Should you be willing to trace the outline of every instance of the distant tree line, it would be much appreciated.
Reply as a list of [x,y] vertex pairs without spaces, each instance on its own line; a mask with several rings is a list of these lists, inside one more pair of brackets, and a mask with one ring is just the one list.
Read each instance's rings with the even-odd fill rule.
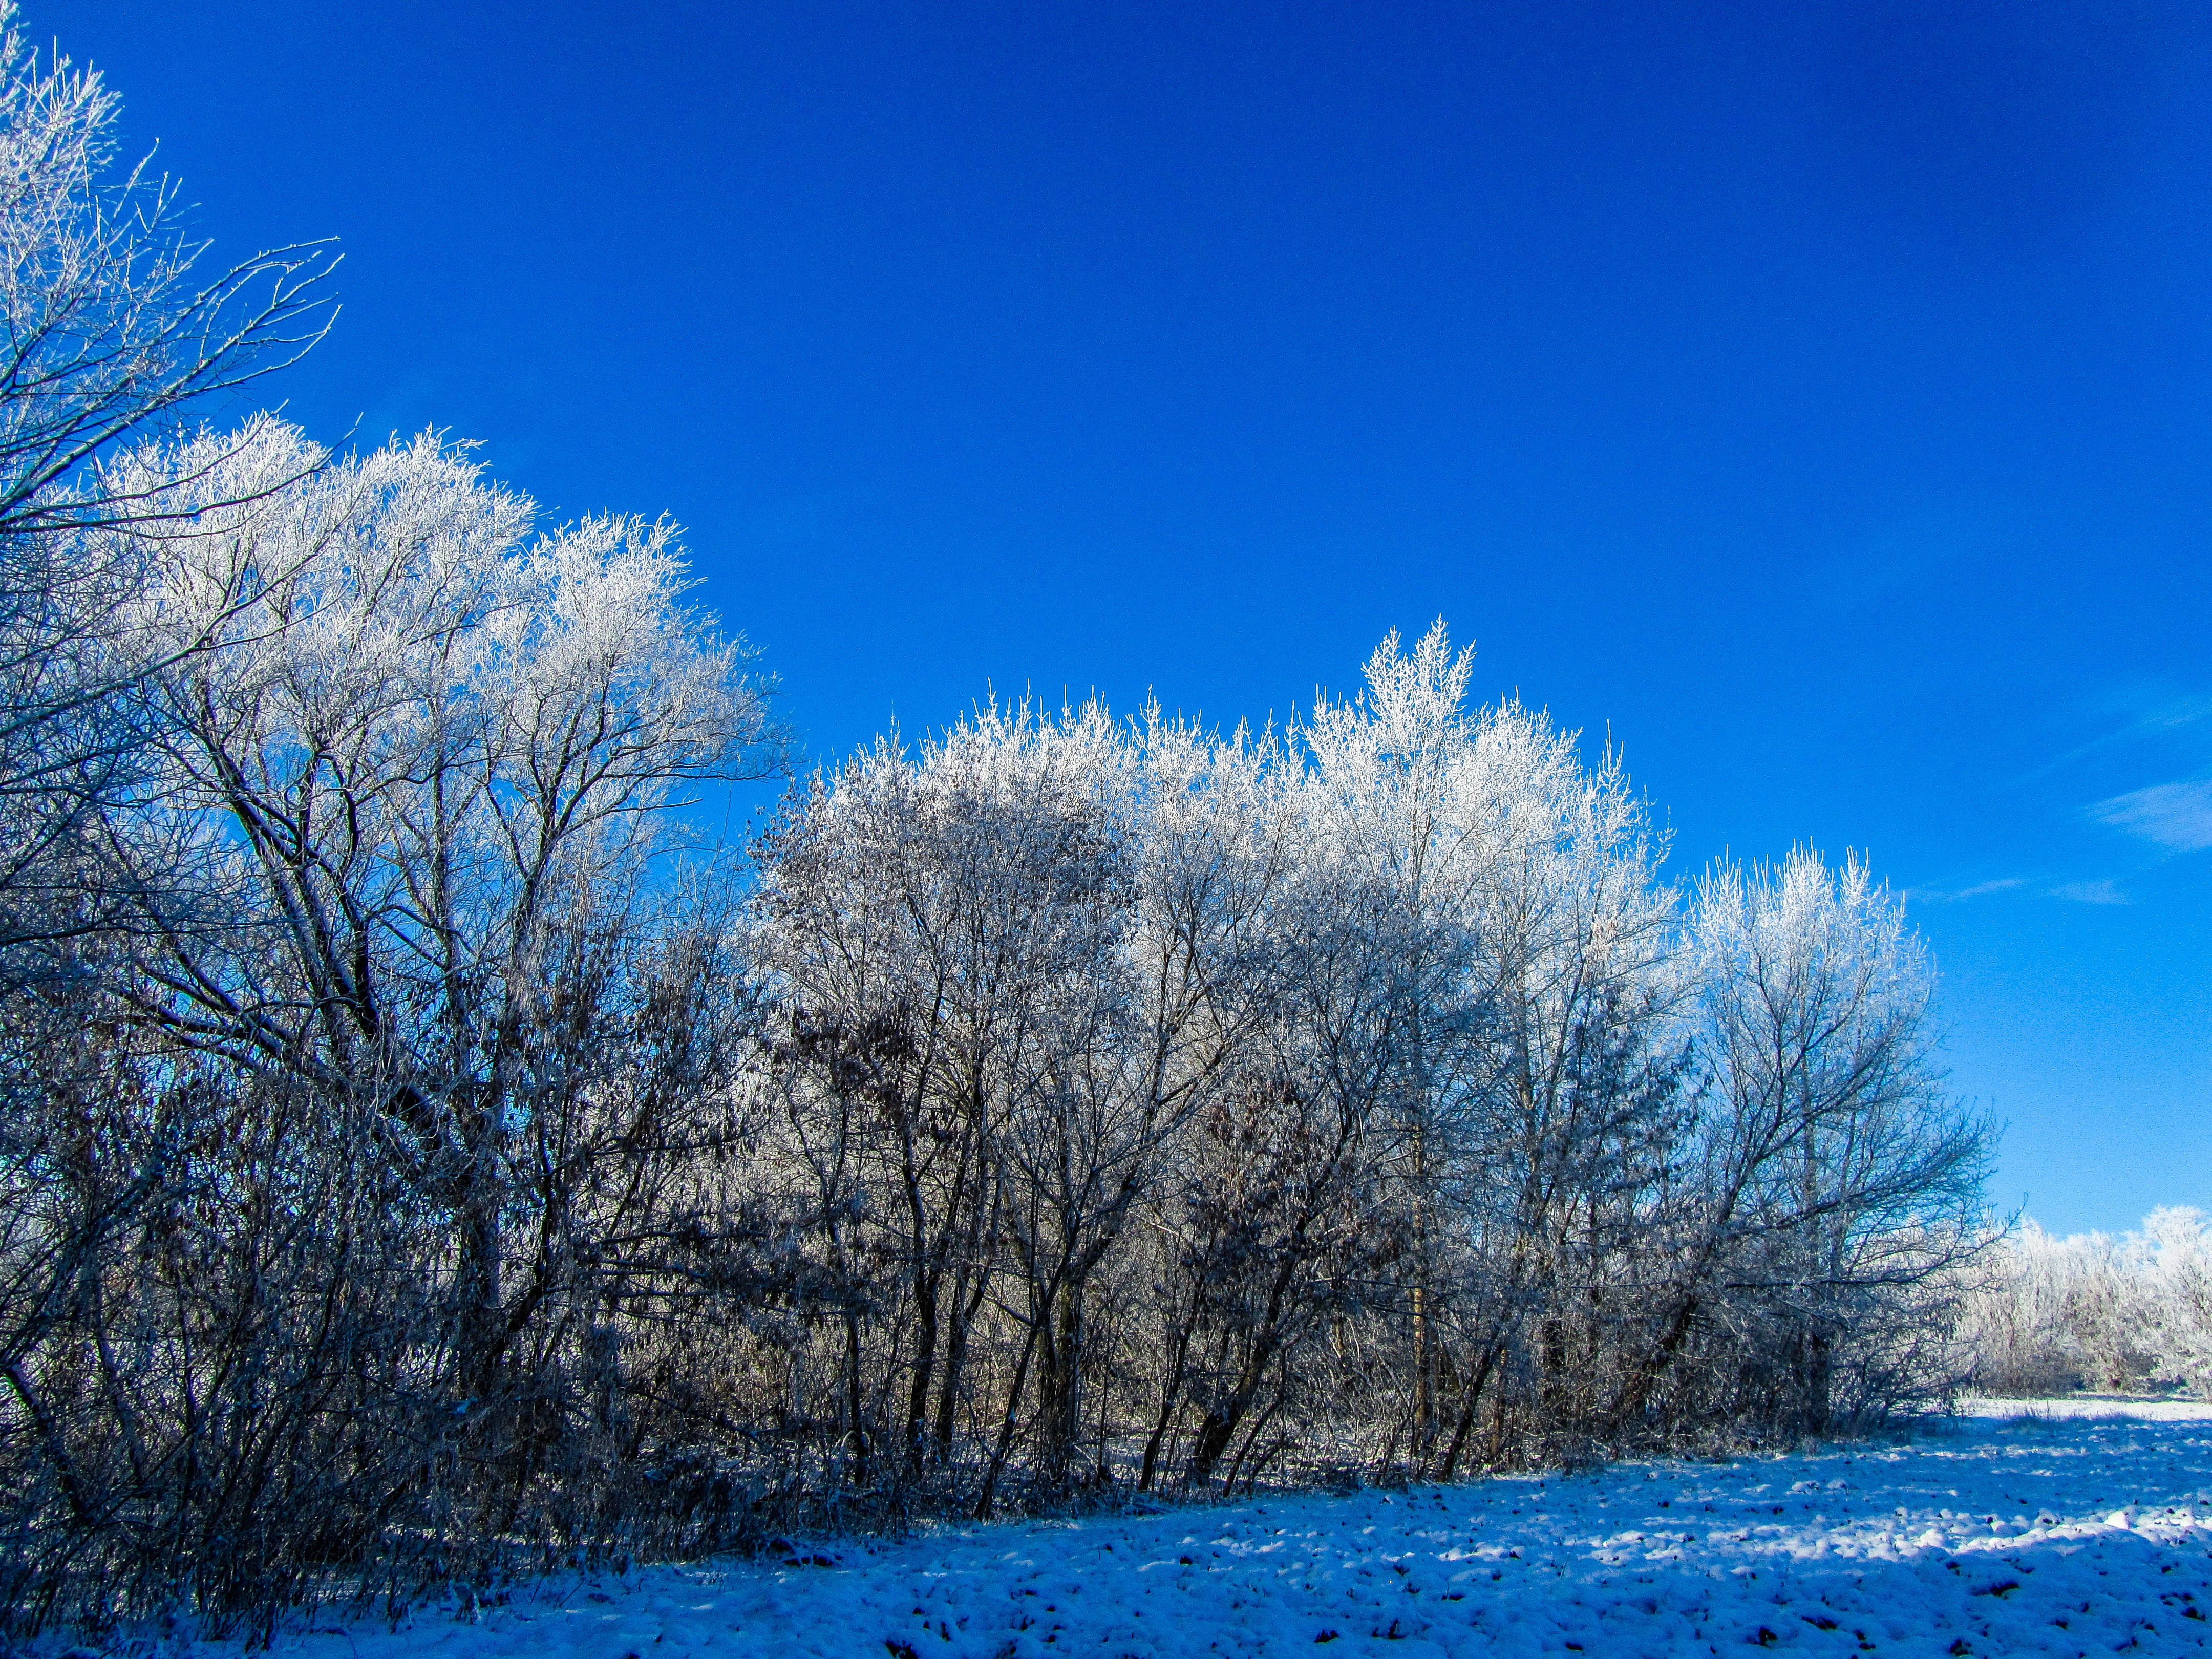
[[1221,733],[1159,716],[987,707],[919,745],[888,740],[794,789],[764,837],[734,854],[702,842],[684,809],[701,789],[787,769],[765,680],[691,599],[686,557],[669,525],[613,517],[557,526],[434,436],[343,456],[266,417],[220,433],[181,423],[195,400],[285,362],[319,331],[317,250],[283,251],[202,282],[164,187],[111,172],[115,103],[94,76],[33,58],[6,15],[0,230],[11,348],[0,386],[0,1592],[11,1634],[174,1613],[265,1636],[284,1607],[333,1595],[408,1597],[532,1566],[754,1544],[784,1528],[1279,1483],[1448,1479],[1480,1468],[1829,1431],[1942,1388],[1987,1146],[1934,1063],[1933,969],[1893,899],[1856,860],[1717,867],[1685,888],[1661,878],[1662,840],[1621,769],[1516,702],[1480,707],[1440,626],[1283,732]]
[[2138,1231],[2114,1237],[2099,1232],[2054,1237],[2030,1219],[1996,1239],[1961,1281],[1966,1299],[1959,1329],[1970,1385],[1990,1395],[2030,1397],[2067,1394],[2077,1389],[2130,1393],[2186,1389],[2200,1400],[2212,1395],[2212,1218],[2194,1208],[2166,1207],[2152,1212]]

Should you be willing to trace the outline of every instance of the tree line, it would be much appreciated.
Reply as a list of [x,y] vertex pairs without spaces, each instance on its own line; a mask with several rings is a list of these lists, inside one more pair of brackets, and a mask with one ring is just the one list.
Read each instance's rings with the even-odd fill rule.
[[558,526],[434,434],[342,454],[267,416],[222,430],[188,424],[199,399],[289,362],[321,329],[319,250],[280,250],[203,282],[166,186],[112,172],[115,102],[95,77],[29,55],[9,15],[0,122],[9,359],[0,421],[0,1583],[12,1633],[173,1613],[266,1636],[285,1607],[336,1595],[407,1599],[535,1566],[754,1545],[790,1528],[1303,1482],[1449,1479],[1481,1468],[1827,1431],[1942,1389],[1989,1136],[1944,1089],[1927,954],[1863,862],[1812,853],[1668,881],[1662,836],[1620,765],[1514,701],[1483,706],[1443,629],[1376,650],[1358,692],[1260,733],[1083,708],[983,707],[916,744],[890,738],[798,783],[754,844],[713,846],[686,810],[702,789],[792,769],[767,678],[702,608],[672,526],[615,515]]
[[1959,1332],[1972,1386],[1991,1395],[2029,1397],[2063,1395],[2079,1389],[2134,1393],[2187,1388],[2201,1399],[2212,1389],[2212,1219],[2194,1208],[2170,1206],[2152,1211],[2138,1230],[2116,1237],[2097,1232],[2056,1237],[2029,1219],[1996,1237],[1962,1282],[1966,1296]]

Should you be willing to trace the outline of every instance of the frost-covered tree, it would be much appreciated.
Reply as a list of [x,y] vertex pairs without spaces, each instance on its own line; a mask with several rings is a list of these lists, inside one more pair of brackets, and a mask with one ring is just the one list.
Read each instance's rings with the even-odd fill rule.
[[[1569,1356],[1568,1321],[1592,1341],[1607,1265],[1595,1256],[1631,1248],[1638,1230],[1637,1196],[1659,1155],[1681,1067],[1661,1030],[1675,990],[1671,896],[1656,880],[1659,848],[1617,762],[1586,770],[1573,738],[1516,703],[1469,707],[1470,653],[1454,655],[1440,623],[1406,654],[1391,637],[1367,666],[1367,688],[1357,700],[1321,705],[1305,732],[1327,839],[1396,906],[1397,1087],[1395,1103],[1409,1245],[1410,1443],[1414,1456],[1449,1471],[1464,1453],[1476,1403],[1502,1365],[1528,1364],[1546,1373],[1556,1416],[1571,1363],[1588,1371],[1593,1355]],[[1439,1444],[1441,1369],[1452,1363],[1460,1396],[1450,1434]]]
[[1492,866],[1494,781],[1479,759],[1482,719],[1466,704],[1472,653],[1454,655],[1440,623],[1406,656],[1394,632],[1366,664],[1364,691],[1347,702],[1322,701],[1300,734],[1313,758],[1310,789],[1322,844],[1390,907],[1392,1037],[1389,1104],[1404,1203],[1409,1263],[1406,1313],[1411,1340],[1411,1440],[1415,1457],[1426,1456],[1434,1431],[1438,1322],[1449,1245],[1439,1215],[1469,1129],[1470,1085],[1490,1015],[1476,951],[1482,880]]
[[704,781],[762,775],[777,759],[760,684],[739,672],[744,649],[687,605],[684,560],[668,524],[603,517],[532,535],[532,506],[433,437],[334,461],[287,428],[267,425],[245,441],[210,435],[130,454],[110,476],[163,513],[148,630],[213,646],[177,656],[160,678],[163,814],[202,837],[209,879],[228,911],[217,929],[161,904],[143,922],[169,946],[145,1012],[186,1045],[250,1066],[283,1066],[333,1090],[373,1086],[400,1156],[454,1221],[460,1367],[486,1391],[526,1302],[556,1262],[529,1261],[520,1289],[508,1283],[504,1218],[547,1108],[580,1091],[562,1052],[619,992],[592,951],[600,921],[632,908],[674,825],[665,807]]
[[1697,1146],[1704,1216],[1661,1350],[1671,1352],[1710,1297],[1770,1328],[1763,1340],[1802,1426],[1816,1431],[1829,1421],[1838,1344],[1873,1294],[1922,1282],[1969,1246],[1967,1227],[1984,1172],[1989,1132],[1948,1097],[1936,1053],[1933,967],[1895,897],[1879,886],[1857,858],[1832,871],[1815,853],[1800,848],[1777,866],[1719,866],[1699,884],[1692,927],[1711,1085]]
[[[760,951],[790,1022],[780,1049],[791,1135],[822,1201],[827,1247],[847,1258],[841,1215],[893,1241],[868,1253],[902,1263],[897,1299],[915,1322],[897,1433],[908,1468],[920,1470],[933,1387],[935,1456],[947,1455],[975,1320],[994,1309],[1020,1333],[993,1425],[979,1507],[988,1510],[1022,1423],[1036,1429],[1040,1478],[1051,1487],[1076,1474],[1091,1282],[1158,1176],[1163,1152],[1226,1076],[1269,980],[1258,915],[1285,866],[1262,816],[1249,816],[1257,773],[1247,750],[1157,720],[1129,730],[1092,707],[1054,718],[986,708],[911,757],[886,744],[821,781],[765,843]],[[845,1414],[866,1418],[858,1322],[848,1325]],[[863,1203],[866,1190],[898,1194],[896,1205]]]
[[29,48],[15,4],[0,7],[0,304],[7,326],[0,348],[0,971],[16,981],[41,967],[22,948],[80,937],[106,914],[99,896],[114,875],[94,871],[99,850],[87,835],[91,813],[135,780],[146,724],[129,696],[169,653],[204,648],[204,639],[149,640],[132,625],[145,573],[137,541],[84,535],[92,527],[157,520],[164,507],[141,493],[141,480],[101,465],[122,441],[165,428],[209,396],[235,389],[290,362],[322,335],[330,318],[318,284],[331,264],[323,246],[276,250],[222,270],[208,266],[206,243],[190,234],[175,182],[118,162],[120,104],[96,72]]
[[[679,805],[697,786],[772,769],[781,750],[744,650],[688,601],[684,557],[667,525],[608,518],[534,532],[532,506],[434,438],[338,459],[270,422],[127,452],[110,474],[161,518],[88,533],[135,542],[149,575],[131,623],[151,638],[212,643],[168,653],[149,684],[154,769],[102,818],[116,866],[150,862],[108,933],[94,1028],[107,1039],[106,1106],[88,1119],[69,1091],[46,1090],[37,1109],[80,1146],[88,1177],[76,1214],[19,1242],[121,1234],[151,1267],[137,1273],[97,1250],[54,1259],[76,1276],[70,1320],[22,1332],[10,1387],[67,1488],[108,1495],[70,1505],[92,1549],[112,1547],[109,1510],[235,1540],[229,1559],[186,1553],[184,1568],[288,1582],[314,1526],[344,1531],[366,1513],[465,1515],[495,1498],[511,1522],[543,1471],[568,1466],[596,1389],[632,1369],[672,1285],[723,1285],[743,1206],[711,1162],[746,1109],[738,1076],[749,1051],[727,896],[685,872]],[[85,1353],[121,1352],[131,1364],[87,1395]],[[332,1486],[322,1459],[351,1455],[358,1478]],[[84,1287],[112,1272],[112,1323]],[[207,1599],[264,1594],[223,1577]],[[317,1442],[349,1422],[355,1453]],[[210,1462],[228,1473],[213,1486],[184,1478]]]

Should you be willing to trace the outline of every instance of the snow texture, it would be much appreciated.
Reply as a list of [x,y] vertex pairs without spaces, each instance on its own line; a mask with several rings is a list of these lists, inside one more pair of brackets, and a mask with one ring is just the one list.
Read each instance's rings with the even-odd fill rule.
[[1756,1645],[1814,1654],[2031,1655],[2198,1652],[2212,1629],[2212,1420],[2073,1413],[2053,1403],[1981,1402],[1973,1414],[1929,1426],[1909,1440],[1720,1464],[1676,1462],[1391,1492],[1282,1497],[1141,1516],[940,1528],[896,1543],[800,1540],[776,1561],[646,1569],[618,1583],[568,1583],[480,1613],[471,1625],[426,1613],[393,1633],[378,1625],[287,1642],[299,1659],[697,1659],[775,1654],[935,1659],[1077,1654],[1155,1656],[1328,1653],[1727,1655]]

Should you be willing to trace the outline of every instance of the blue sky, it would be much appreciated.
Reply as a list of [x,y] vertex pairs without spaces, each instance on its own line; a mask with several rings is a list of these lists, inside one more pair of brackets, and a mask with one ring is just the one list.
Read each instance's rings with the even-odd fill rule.
[[995,684],[1261,720],[1348,684],[1379,636],[1443,617],[1480,650],[1477,681],[1621,744],[1691,873],[1715,854],[1860,848],[1903,890],[1942,963],[1954,1085],[2009,1123],[1993,1197],[2061,1229],[2129,1226],[2154,1203],[2212,1204],[2212,662],[2206,652],[2212,455],[2212,12],[2185,4],[1813,3],[1800,5],[637,6],[27,1],[29,32],[103,68],[224,251],[332,234],[347,248],[337,329],[273,392],[319,437],[447,427],[556,510],[668,511],[686,524],[710,602],[763,647],[813,755],[833,759],[887,724],[939,725]]

